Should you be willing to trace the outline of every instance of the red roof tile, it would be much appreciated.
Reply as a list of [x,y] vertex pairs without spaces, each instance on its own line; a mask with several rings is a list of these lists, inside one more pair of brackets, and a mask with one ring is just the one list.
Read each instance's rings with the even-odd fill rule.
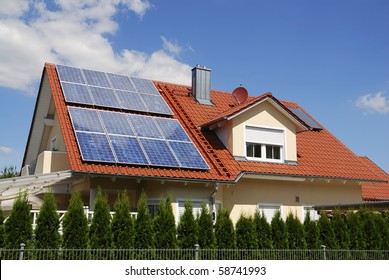
[[[46,64],[45,69],[48,75],[53,98],[70,163],[71,169],[76,172],[116,174],[124,174],[130,176],[172,178],[179,179],[225,181],[234,182],[242,172],[253,172],[263,174],[301,176],[307,177],[334,178],[357,180],[382,180],[380,176],[367,170],[361,160],[329,132],[325,129],[318,131],[305,131],[297,133],[297,139],[298,165],[293,165],[242,161],[235,160],[214,132],[207,129],[199,129],[200,125],[237,112],[264,98],[274,98],[270,93],[257,97],[249,97],[247,101],[239,106],[233,106],[233,101],[230,93],[215,90],[211,92],[211,98],[215,106],[198,104],[192,96],[191,87],[162,82],[154,82],[161,94],[172,110],[175,118],[180,122],[210,167],[210,170],[194,170],[171,168],[161,168],[150,166],[139,166],[82,162],[60,85],[55,66],[51,64]],[[299,107],[297,103],[275,100],[287,109],[289,107]]]
[[368,169],[373,173],[377,174],[383,180],[388,181],[384,183],[380,183],[362,182],[362,198],[366,201],[385,200],[389,200],[389,175],[385,172],[367,157],[360,157],[360,159],[366,167]]

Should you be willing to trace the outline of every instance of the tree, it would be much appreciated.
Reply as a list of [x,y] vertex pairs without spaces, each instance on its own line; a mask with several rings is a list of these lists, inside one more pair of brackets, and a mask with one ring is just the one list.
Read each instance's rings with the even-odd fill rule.
[[7,167],[4,167],[3,170],[0,171],[0,179],[15,177],[17,177],[21,174],[16,170],[16,166],[11,166]]
[[113,246],[116,249],[126,249],[133,248],[134,244],[134,225],[133,220],[130,213],[130,205],[127,193],[128,192],[124,191],[118,194],[118,197],[114,205],[115,212],[112,221]]
[[375,223],[380,234],[381,238],[381,250],[389,250],[389,226],[387,222],[384,217],[380,214],[375,214]]
[[5,246],[8,248],[20,248],[20,244],[23,243],[25,244],[27,248],[31,245],[31,241],[33,230],[32,225],[32,221],[30,213],[31,208],[27,196],[27,192],[19,193],[19,194],[14,203],[9,217],[5,223]]
[[5,236],[4,221],[4,217],[2,209],[0,207],[0,248],[4,248],[5,242]]
[[257,211],[258,212],[255,212],[253,220],[255,225],[257,236],[257,248],[260,249],[271,249],[272,247],[271,228],[268,222],[267,221],[265,216],[263,212],[261,213]]
[[307,248],[310,249],[320,249],[320,233],[316,221],[311,220],[310,216],[309,211],[307,211],[304,222],[304,229],[306,236],[306,240]]
[[235,232],[232,220],[230,219],[228,210],[223,208],[218,212],[217,218],[215,226],[215,232],[216,244],[218,249],[235,249],[236,247],[236,241]]
[[151,216],[149,210],[147,206],[147,197],[145,193],[146,192],[142,192],[137,204],[137,217],[135,221],[134,247],[134,248],[139,249],[150,249],[154,248],[154,239]]
[[288,249],[288,234],[286,225],[284,221],[282,220],[280,211],[277,211],[273,217],[271,221],[272,241],[272,242],[274,249]]
[[247,217],[242,214],[241,214],[237,222],[236,227],[236,242],[237,248],[242,249],[255,249],[257,246],[257,237],[256,228],[252,218],[251,217]]
[[180,248],[185,249],[193,249],[195,244],[197,244],[198,240],[198,226],[194,217],[192,203],[189,201],[185,201],[185,208],[184,212],[181,217],[177,229],[177,237]]
[[71,194],[69,206],[64,216],[63,221],[63,248],[68,249],[84,249],[88,248],[88,230],[89,230],[87,217],[84,212],[83,202],[81,196],[80,192],[76,191]]
[[368,212],[362,211],[361,214],[362,227],[364,232],[364,239],[366,243],[366,249],[369,250],[381,250],[382,240],[381,236],[376,224],[375,214]]
[[334,230],[335,237],[337,241],[338,247],[340,249],[344,249],[346,250],[350,248],[350,238],[346,223],[345,222],[342,216],[339,211],[334,211],[334,216],[332,222],[332,226]]
[[35,247],[38,249],[58,249],[61,244],[61,237],[59,233],[59,229],[60,223],[55,200],[53,192],[47,192],[44,196],[42,205],[37,219],[35,231]]
[[291,212],[290,212],[287,217],[285,222],[286,224],[288,235],[288,245],[289,249],[305,249],[307,248],[307,244],[306,244],[304,227],[303,226],[299,219]]
[[317,223],[318,224],[319,232],[319,236],[321,244],[321,245],[325,245],[327,249],[337,249],[338,247],[334,231],[332,225],[330,221],[325,213],[321,213],[320,217]]
[[172,197],[168,196],[165,201],[162,197],[158,206],[158,211],[153,221],[153,225],[155,237],[155,245],[157,249],[172,249],[176,248],[177,244],[177,231],[175,222],[175,218],[173,212],[171,198]]
[[198,219],[198,226],[199,230],[198,243],[201,249],[211,249],[215,247],[215,237],[213,229],[213,222],[211,214],[208,209],[207,205],[203,202],[200,215]]
[[99,187],[97,193],[95,201],[94,212],[89,232],[90,244],[91,249],[107,249],[112,247],[112,234],[110,221],[111,219],[110,210],[107,197],[102,191]]

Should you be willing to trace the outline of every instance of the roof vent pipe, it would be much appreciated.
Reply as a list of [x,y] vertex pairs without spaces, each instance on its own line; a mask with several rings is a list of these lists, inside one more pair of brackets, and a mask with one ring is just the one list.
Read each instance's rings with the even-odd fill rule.
[[200,104],[213,105],[210,98],[211,86],[211,69],[209,69],[204,66],[196,65],[197,66],[192,69],[192,94],[194,97]]

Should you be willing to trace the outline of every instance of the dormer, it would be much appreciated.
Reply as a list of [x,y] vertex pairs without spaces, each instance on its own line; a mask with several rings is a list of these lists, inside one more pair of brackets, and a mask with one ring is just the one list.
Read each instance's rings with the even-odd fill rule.
[[243,160],[257,162],[265,162],[287,164],[292,164],[297,163],[297,151],[296,136],[297,132],[309,129],[309,126],[269,93],[261,96],[249,99],[245,102],[233,107],[202,126],[202,128],[207,128],[214,131],[233,156],[238,160]]

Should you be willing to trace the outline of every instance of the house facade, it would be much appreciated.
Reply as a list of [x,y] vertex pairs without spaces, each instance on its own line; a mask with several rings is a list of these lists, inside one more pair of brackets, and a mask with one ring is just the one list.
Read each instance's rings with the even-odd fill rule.
[[257,96],[248,96],[244,88],[237,88],[233,93],[211,90],[211,70],[197,65],[192,71],[192,86],[179,85],[166,82],[146,80],[97,71],[47,63],[44,67],[22,166],[21,177],[0,180],[1,206],[4,211],[11,209],[14,197],[22,190],[27,190],[33,209],[39,209],[45,192],[54,191],[59,210],[66,210],[73,190],[81,192],[85,205],[92,209],[98,186],[107,193],[112,208],[119,191],[128,191],[131,207],[135,209],[138,197],[142,191],[146,192],[150,210],[154,213],[161,197],[171,194],[177,222],[186,200],[192,200],[195,212],[200,210],[202,202],[208,204],[215,216],[220,207],[226,207],[235,223],[241,214],[251,215],[257,211],[263,211],[270,221],[275,211],[280,210],[283,217],[292,212],[302,220],[307,210],[313,214],[312,205],[359,203],[363,201],[363,185],[387,184],[387,174],[381,169],[372,172],[371,162],[362,157],[358,157],[302,108],[297,103],[279,100],[270,93]]

